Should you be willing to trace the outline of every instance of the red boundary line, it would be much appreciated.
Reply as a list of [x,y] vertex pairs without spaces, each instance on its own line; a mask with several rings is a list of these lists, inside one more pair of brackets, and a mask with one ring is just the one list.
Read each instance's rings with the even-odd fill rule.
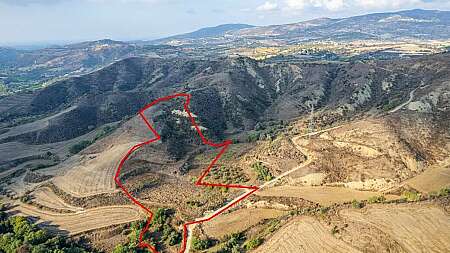
[[218,154],[209,165],[201,174],[195,184],[198,186],[205,186],[246,189],[251,190],[248,193],[228,204],[225,207],[208,218],[188,222],[183,225],[183,241],[179,252],[184,253],[186,249],[188,226],[194,224],[205,222],[211,220],[237,203],[241,201],[259,189],[257,186],[249,186],[233,184],[219,184],[204,182],[203,180],[221,156],[232,142],[229,139],[221,143],[215,143],[211,142],[205,138],[197,124],[189,109],[191,94],[180,93],[160,98],[147,105],[139,111],[139,115],[153,134],[154,134],[155,138],[149,140],[135,145],[131,148],[121,160],[118,166],[114,179],[116,183],[130,200],[144,210],[149,215],[145,226],[141,231],[139,237],[139,242],[138,247],[147,248],[154,253],[158,253],[155,247],[143,241],[143,236],[149,229],[153,214],[150,209],[146,207],[130,194],[128,190],[122,184],[119,178],[123,165],[133,152],[137,150],[143,146],[151,143],[160,140],[160,136],[144,115],[145,110],[146,110],[158,103],[180,97],[185,98],[184,109],[187,113],[192,125],[199,135],[203,143],[212,147],[221,148],[220,152]]

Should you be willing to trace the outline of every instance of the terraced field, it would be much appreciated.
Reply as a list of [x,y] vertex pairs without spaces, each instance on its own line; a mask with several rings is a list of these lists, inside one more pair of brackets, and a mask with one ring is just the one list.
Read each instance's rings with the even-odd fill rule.
[[335,237],[330,233],[330,230],[325,227],[319,222],[313,218],[309,217],[298,217],[279,230],[266,242],[257,249],[254,253],[289,253],[312,252],[348,253],[361,252]]
[[244,208],[233,212],[225,214],[220,215],[209,222],[203,224],[204,229],[207,234],[216,238],[220,238],[226,235],[243,231],[256,224],[264,219],[275,218],[280,216],[286,213],[286,212],[273,209],[255,208]]
[[40,224],[52,231],[57,232],[65,231],[70,234],[78,234],[84,232],[106,227],[113,225],[126,223],[134,221],[144,217],[137,206],[108,206],[84,210],[74,213],[64,214],[47,211],[42,210],[30,205],[21,203],[8,212],[33,217],[37,219],[37,224]]
[[117,165],[125,153],[136,143],[132,142],[113,146],[102,152],[95,154],[86,155],[63,175],[55,177],[54,181],[55,185],[64,191],[76,197],[81,197],[104,193],[109,193],[117,191],[113,177],[117,167]]
[[84,210],[81,208],[72,206],[66,203],[59,197],[49,188],[45,187],[41,188],[39,188],[32,193],[32,201],[35,203],[52,209],[64,211],[79,211]]

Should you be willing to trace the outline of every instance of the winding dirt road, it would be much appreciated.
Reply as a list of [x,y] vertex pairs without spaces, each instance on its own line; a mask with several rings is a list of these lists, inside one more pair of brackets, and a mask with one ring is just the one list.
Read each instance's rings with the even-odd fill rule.
[[[325,132],[339,128],[340,126],[331,128],[299,136],[293,137],[292,140],[298,150],[304,154],[307,158],[302,164],[294,168],[279,175],[273,179],[259,186],[257,190],[246,189],[242,194],[231,200],[225,205],[215,211],[209,212],[204,216],[195,220],[196,221],[202,221],[211,219],[238,202],[240,200],[255,192],[260,190],[271,186],[281,179],[298,170],[307,166],[311,163],[313,159],[311,154],[304,148],[297,144],[296,140],[303,137]],[[195,228],[196,224],[188,225],[188,234],[185,253],[189,253],[192,241],[192,230]]]

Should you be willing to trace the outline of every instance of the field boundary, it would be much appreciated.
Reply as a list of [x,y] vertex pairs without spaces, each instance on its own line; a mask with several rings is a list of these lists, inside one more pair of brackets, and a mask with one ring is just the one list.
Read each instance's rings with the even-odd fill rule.
[[148,104],[143,108],[138,113],[149,129],[155,137],[154,138],[135,145],[129,149],[118,165],[114,179],[117,185],[130,200],[144,210],[148,215],[147,221],[139,236],[139,247],[148,249],[154,253],[158,253],[156,248],[143,240],[144,235],[149,229],[153,217],[153,213],[149,208],[145,206],[134,197],[130,193],[120,180],[120,172],[125,162],[130,156],[134,152],[143,146],[152,143],[161,139],[161,137],[150,123],[144,114],[145,111],[156,104],[177,98],[185,98],[184,111],[187,113],[192,125],[200,137],[203,144],[216,148],[220,148],[220,151],[208,166],[200,175],[195,183],[196,186],[234,188],[247,190],[247,193],[229,203],[224,207],[209,217],[187,222],[183,224],[183,238],[181,247],[179,251],[181,253],[185,253],[188,236],[188,226],[209,221],[258,190],[259,186],[248,186],[236,184],[229,184],[209,183],[203,181],[206,176],[225,151],[232,142],[231,140],[226,140],[221,143],[214,143],[205,138],[190,111],[189,106],[191,98],[191,94],[183,93],[178,93],[172,95],[159,98]]

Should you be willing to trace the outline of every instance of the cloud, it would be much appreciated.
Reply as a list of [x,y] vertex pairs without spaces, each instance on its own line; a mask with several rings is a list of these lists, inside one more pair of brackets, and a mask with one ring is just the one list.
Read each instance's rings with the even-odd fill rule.
[[374,9],[393,8],[408,7],[413,6],[424,3],[426,1],[418,0],[354,0],[354,4],[364,9]]
[[276,3],[274,3],[267,1],[265,3],[261,5],[256,8],[257,11],[273,11],[277,9],[278,8],[278,4]]
[[341,9],[346,6],[345,5],[345,1],[343,0],[286,0],[285,3],[287,7],[287,9],[298,10],[302,10],[308,8],[319,8],[328,10],[332,11],[336,11]]
[[308,0],[286,0],[285,3],[288,9],[289,8],[295,10],[303,10],[307,5]]
[[283,4],[281,9],[292,12],[299,11],[304,11],[310,9],[316,9],[334,12],[338,11],[361,10],[371,11],[382,10],[409,9],[407,8],[448,8],[450,5],[450,0],[284,0]]

